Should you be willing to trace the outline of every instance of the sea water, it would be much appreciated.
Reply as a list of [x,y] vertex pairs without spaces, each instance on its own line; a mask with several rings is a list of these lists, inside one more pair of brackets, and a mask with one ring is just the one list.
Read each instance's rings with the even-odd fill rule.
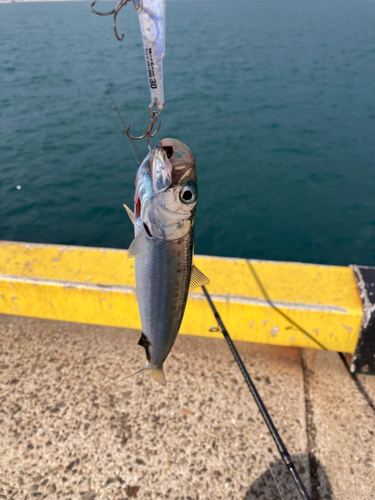
[[[165,106],[160,133],[151,143],[168,136],[186,142],[196,157],[199,191],[196,219],[196,253],[235,257],[345,265],[352,263],[375,265],[375,1],[365,0],[347,1],[251,0],[247,1],[183,1],[167,3],[167,43],[165,61]],[[0,4],[0,238],[7,240],[127,248],[133,237],[133,227],[121,204],[132,205],[137,162],[100,79],[108,85],[126,123],[132,123],[132,134],[144,134],[149,120],[147,109],[150,100],[137,14],[130,3],[118,14],[118,31],[127,31],[121,44],[114,37],[111,18],[92,15],[86,2]],[[98,2],[97,10],[110,10],[112,2]],[[138,144],[143,156],[148,151],[145,141]]]

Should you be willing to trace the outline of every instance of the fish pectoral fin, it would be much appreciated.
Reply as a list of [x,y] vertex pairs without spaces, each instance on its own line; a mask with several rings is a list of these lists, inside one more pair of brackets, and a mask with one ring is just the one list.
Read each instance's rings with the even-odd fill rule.
[[125,204],[123,204],[124,207],[129,217],[133,224],[134,226],[135,220],[135,216],[131,209]]
[[161,385],[164,386],[166,386],[166,380],[164,372],[163,365],[160,366],[160,367],[150,370],[152,378]]
[[199,286],[206,285],[210,284],[210,280],[194,265],[192,265],[190,282],[189,291],[190,292],[199,287]]
[[132,242],[128,250],[127,254],[127,258],[146,258],[150,256],[150,253],[147,247],[147,243],[145,235],[141,230]]

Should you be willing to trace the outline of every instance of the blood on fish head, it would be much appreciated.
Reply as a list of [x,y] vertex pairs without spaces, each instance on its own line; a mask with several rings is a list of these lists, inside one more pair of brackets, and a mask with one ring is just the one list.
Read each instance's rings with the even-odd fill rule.
[[147,228],[147,234],[159,239],[174,240],[185,236],[194,223],[194,217],[197,198],[197,182],[194,156],[186,145],[176,139],[163,139],[145,159],[139,168],[136,181],[135,206],[135,219],[140,219]]

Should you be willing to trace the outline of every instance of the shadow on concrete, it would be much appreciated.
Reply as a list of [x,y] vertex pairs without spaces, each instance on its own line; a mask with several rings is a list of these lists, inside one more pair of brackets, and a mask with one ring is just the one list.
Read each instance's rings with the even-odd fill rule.
[[310,333],[307,330],[297,323],[289,316],[279,308],[275,304],[270,298],[260,278],[251,262],[247,261],[247,263],[253,276],[259,287],[265,299],[274,310],[288,321],[292,325],[294,326],[301,332],[311,340],[319,347],[324,350],[328,349],[320,342]]
[[[246,492],[243,500],[301,500],[300,494],[282,459],[280,459],[269,463],[269,469],[261,475],[254,481]],[[333,500],[332,491],[323,467],[315,458],[315,465],[318,467],[318,471],[311,471],[319,477],[318,484],[315,479],[313,487],[311,484],[309,459],[307,454],[301,455],[293,455],[292,459],[301,478],[306,488],[310,495],[311,500]]]
[[[372,410],[375,415],[375,404],[366,390],[356,373],[352,373],[350,369],[350,365],[349,365],[345,356],[345,354],[340,352],[338,354],[343,363],[347,370],[350,376],[365,399],[367,403]],[[373,375],[366,375],[364,376],[369,376],[371,377]]]

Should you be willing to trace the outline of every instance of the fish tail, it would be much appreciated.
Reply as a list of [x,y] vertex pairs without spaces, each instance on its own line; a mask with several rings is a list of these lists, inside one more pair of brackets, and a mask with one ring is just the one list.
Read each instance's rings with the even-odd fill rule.
[[144,371],[150,371],[149,365],[147,364],[139,370],[135,372],[134,373],[124,377],[118,380],[118,381],[114,383],[117,384],[122,381],[126,379],[130,378]]
[[163,365],[160,366],[151,370],[151,375],[153,379],[161,385],[164,386],[166,386],[166,380],[164,372]]
[[155,368],[151,368],[149,364],[146,364],[144,367],[137,371],[132,374],[122,378],[116,382],[115,381],[115,385],[124,380],[132,377],[144,371],[146,371],[150,372],[153,379],[161,385],[164,386],[166,385],[166,380],[164,372],[163,365],[159,367]]

